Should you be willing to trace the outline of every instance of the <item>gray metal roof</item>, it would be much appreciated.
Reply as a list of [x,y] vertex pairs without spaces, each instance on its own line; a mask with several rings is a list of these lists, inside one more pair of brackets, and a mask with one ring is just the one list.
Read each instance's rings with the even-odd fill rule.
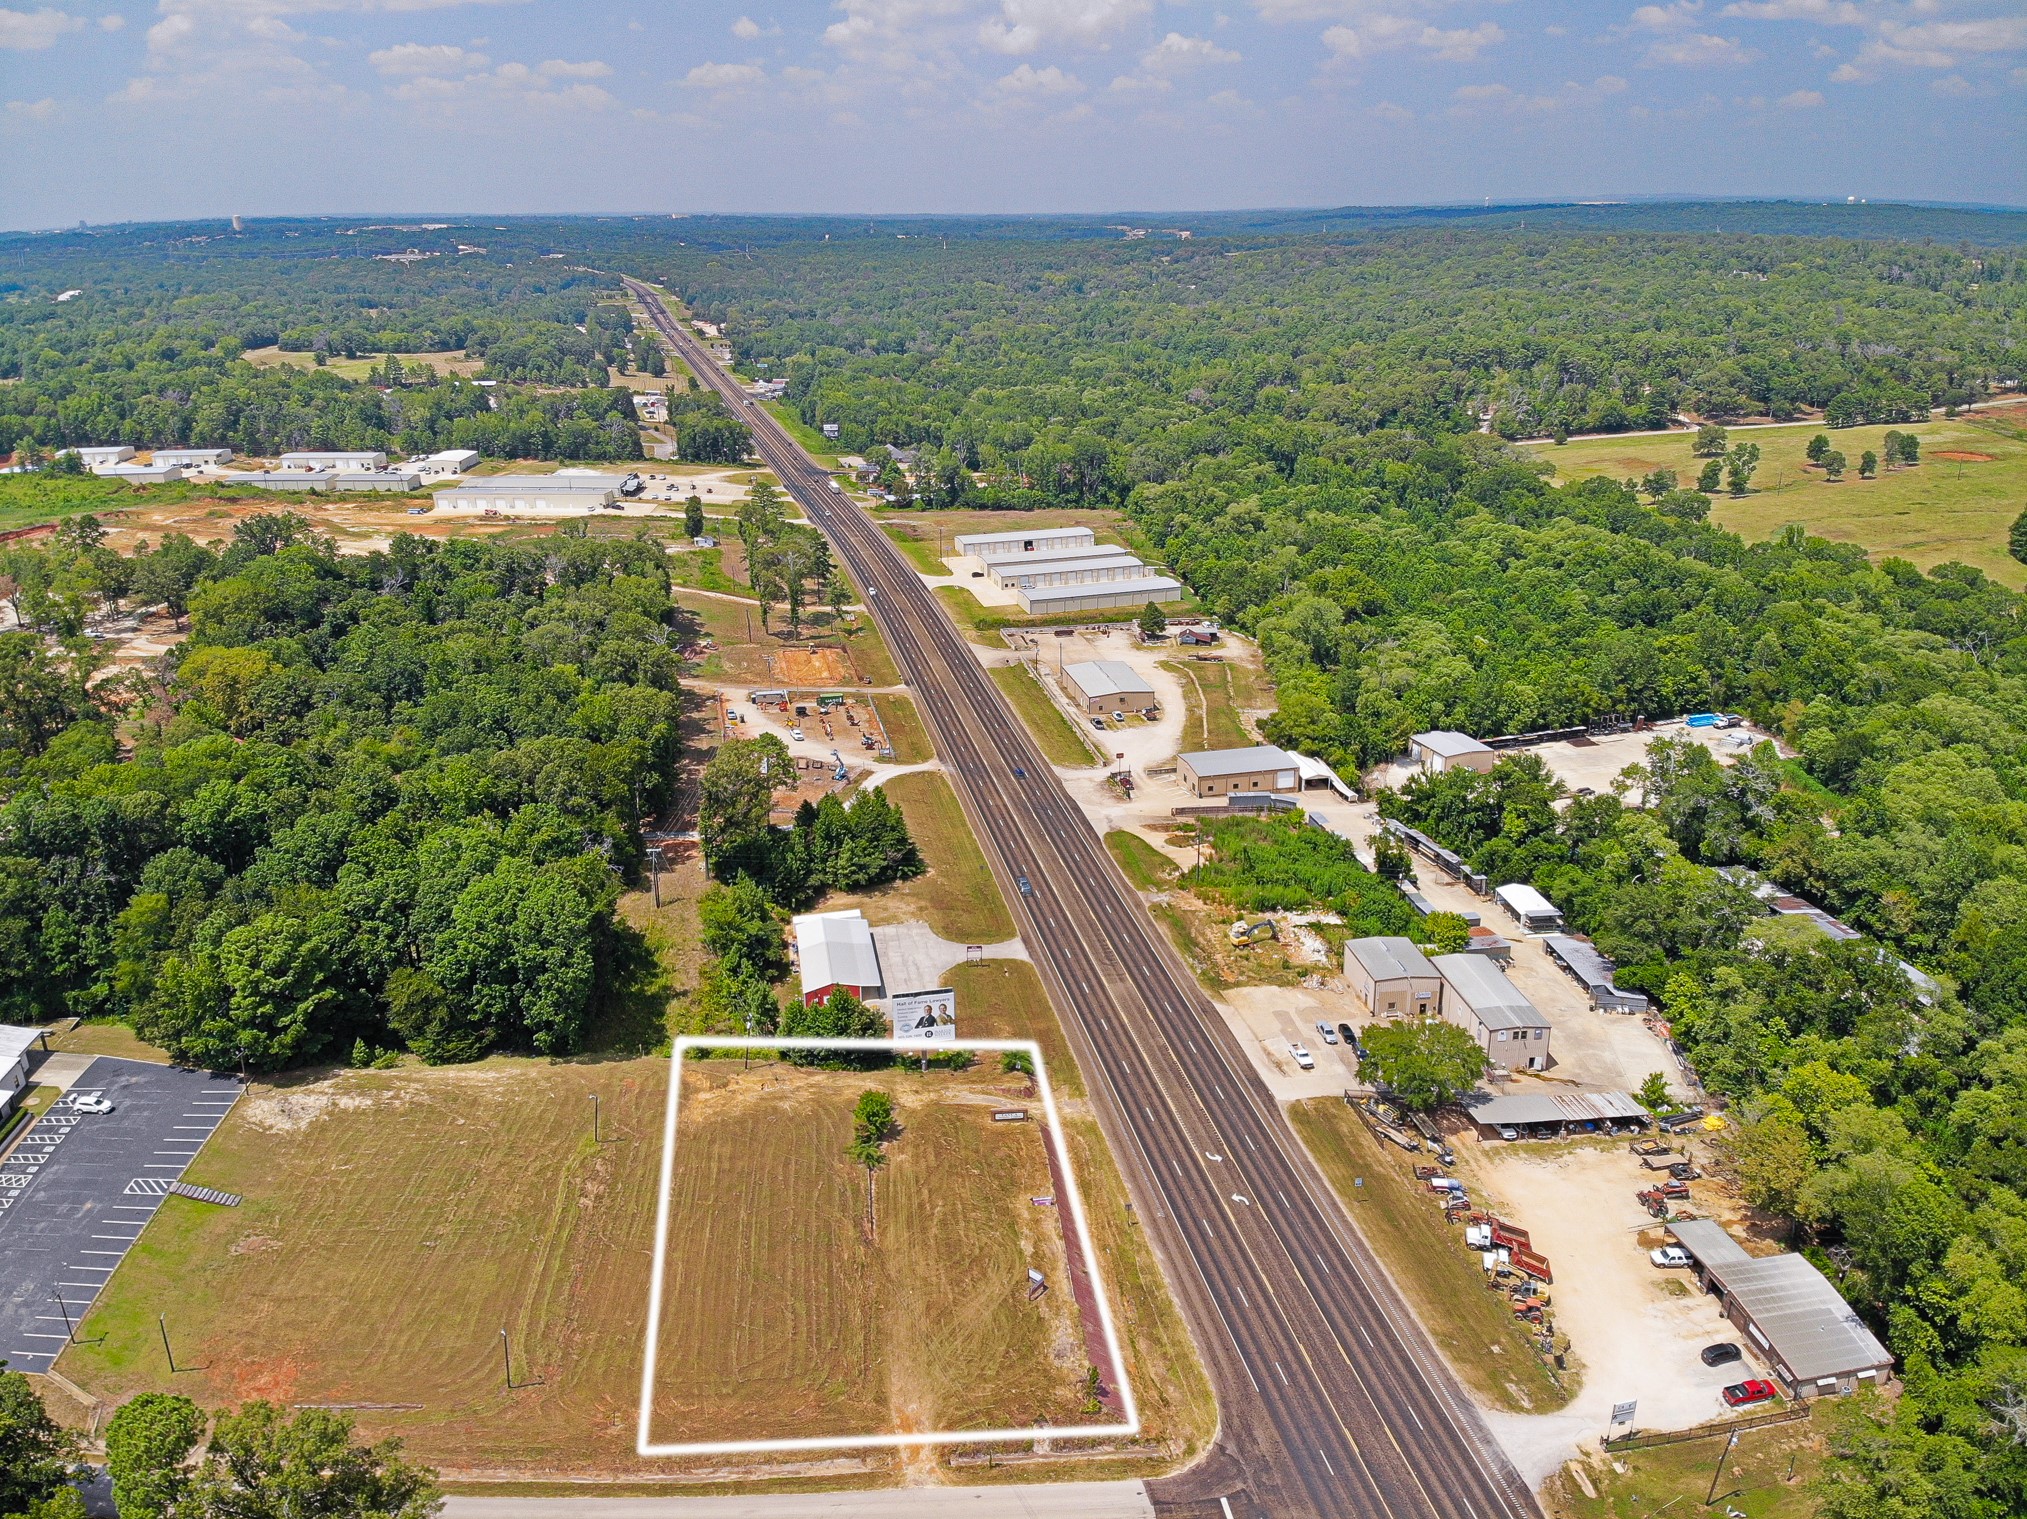
[[1129,695],[1140,697],[1154,695],[1150,682],[1124,661],[1102,659],[1067,664],[1064,673],[1087,698]]
[[1613,962],[1590,941],[1569,935],[1553,934],[1544,937],[1542,942],[1546,950],[1559,961],[1587,988],[1610,987],[1615,966]]
[[964,552],[967,545],[995,545],[1031,541],[1048,541],[1079,537],[1088,542],[1095,538],[1094,530],[1085,526],[1072,526],[958,535],[954,541],[960,552]]
[[1670,1231],[1697,1260],[1700,1267],[1739,1304],[1791,1377],[1800,1384],[1890,1366],[1893,1358],[1832,1284],[1803,1256],[1787,1253],[1764,1257],[1749,1256],[1715,1221],[1695,1220],[1670,1224]]
[[0,1025],[0,1068],[4,1068],[29,1050],[34,1048],[47,1031],[40,1028],[22,1026]]
[[1157,600],[1171,597],[1181,589],[1180,582],[1170,577],[1152,576],[1143,578],[1068,583],[1019,588],[1029,605],[1044,601],[1085,599],[1096,596],[1130,596],[1144,600]]
[[1276,746],[1258,745],[1249,747],[1187,753],[1178,756],[1179,763],[1186,763],[1198,777],[1244,774],[1270,770],[1295,770],[1297,766],[1292,756]]
[[1586,1121],[1646,1120],[1651,1116],[1631,1096],[1618,1090],[1592,1093],[1494,1095],[1475,1093],[1462,1099],[1462,1105],[1475,1123],[1487,1125],[1559,1124]]
[[462,484],[444,488],[438,495],[520,493],[557,493],[578,494],[615,492],[622,481],[622,477],[602,474],[559,474],[541,475],[507,475],[467,477]]
[[1346,953],[1356,958],[1375,981],[1418,977],[1436,980],[1439,974],[1435,966],[1412,940],[1399,936],[1374,936],[1354,939],[1346,943]]
[[1412,735],[1411,743],[1433,754],[1448,758],[1465,754],[1493,752],[1489,746],[1467,734],[1452,730],[1432,730]]
[[1482,955],[1458,953],[1438,956],[1431,962],[1454,992],[1486,1029],[1549,1028],[1549,1019],[1497,968]]

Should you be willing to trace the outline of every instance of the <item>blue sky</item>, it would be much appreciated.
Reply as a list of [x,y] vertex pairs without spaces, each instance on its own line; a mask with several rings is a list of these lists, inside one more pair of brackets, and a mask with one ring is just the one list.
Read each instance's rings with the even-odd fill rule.
[[986,0],[165,0],[155,4],[17,0],[0,7],[0,227],[206,215],[379,211],[974,211],[1176,209],[1676,194],[1837,196],[2027,203],[2027,4],[2014,0]]

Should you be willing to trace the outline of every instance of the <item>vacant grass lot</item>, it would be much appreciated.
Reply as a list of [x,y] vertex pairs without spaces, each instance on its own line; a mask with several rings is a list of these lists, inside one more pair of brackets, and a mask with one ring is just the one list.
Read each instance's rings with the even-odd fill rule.
[[1545,1412],[1562,1406],[1575,1391],[1575,1378],[1567,1376],[1560,1387],[1517,1327],[1503,1297],[1486,1290],[1475,1257],[1463,1247],[1461,1230],[1445,1223],[1437,1206],[1416,1184],[1402,1155],[1385,1153],[1342,1100],[1312,1098],[1290,1108],[1295,1127],[1372,1249],[1393,1275],[1427,1331],[1468,1387],[1494,1406],[1518,1412]]
[[929,870],[922,876],[862,893],[832,895],[824,900],[825,911],[859,906],[875,924],[920,919],[940,936],[958,943],[996,943],[1013,937],[1017,929],[947,779],[936,771],[920,771],[892,777],[881,788],[902,811]]
[[1241,711],[1240,684],[1251,690],[1250,672],[1228,658],[1214,663],[1183,659],[1163,661],[1161,667],[1181,679],[1187,706],[1183,727],[1183,743],[1188,747],[1208,749],[1246,747],[1258,742],[1246,726]]
[[[713,1060],[686,1065],[671,1214],[685,1224],[671,1234],[652,1430],[657,1441],[702,1441],[1083,1423],[1081,1383],[1086,1363],[1066,1273],[1058,1212],[1027,1201],[1052,1190],[1039,1126],[993,1123],[999,1072],[826,1072]],[[885,1089],[895,1100],[899,1132],[873,1185],[875,1227],[867,1236],[867,1173],[847,1157],[853,1102],[867,1088]],[[1026,1292],[1028,1268],[1040,1269],[1058,1288],[1031,1303]]]
[[1825,1416],[1834,1400],[1824,1399],[1812,1406],[1810,1419],[1745,1431],[1725,1462],[1714,1505],[1706,1509],[1703,1501],[1717,1475],[1724,1439],[1715,1436],[1573,1462],[1549,1482],[1544,1494],[1555,1519],[1645,1519],[1664,1510],[1671,1514],[1721,1513],[1730,1506],[1756,1519],[1810,1519],[1819,1508],[1808,1486],[1822,1469]]
[[934,750],[925,726],[913,701],[904,696],[885,694],[870,698],[871,704],[877,713],[894,753],[893,760],[900,765],[922,763],[934,758]]
[[[660,1059],[565,1065],[497,1058],[472,1067],[334,1074],[251,1089],[193,1165],[187,1180],[245,1195],[235,1210],[170,1197],[118,1271],[59,1369],[111,1402],[148,1390],[174,1389],[211,1408],[250,1398],[351,1405],[365,1432],[403,1436],[415,1456],[451,1471],[493,1473],[654,1471],[631,1455],[668,1063]],[[517,1388],[503,1385],[500,1332],[510,1331]],[[156,1316],[165,1315],[179,1370],[168,1373]],[[589,1094],[600,1095],[603,1144],[592,1144]]]
[[[467,358],[461,350],[398,354],[403,368],[412,369],[426,362],[440,374],[476,375],[484,366],[484,360]],[[306,369],[317,368],[314,355],[308,352],[286,351],[270,346],[245,351],[241,357],[258,367],[291,366]],[[365,380],[384,367],[386,355],[362,355],[352,358],[331,356],[324,367],[329,372],[349,380]]]
[[1068,766],[1088,766],[1097,762],[1088,743],[1023,664],[992,666],[989,673],[1027,727],[1045,756],[1052,764]]
[[1127,878],[1136,888],[1145,891],[1160,890],[1172,884],[1179,872],[1174,862],[1136,834],[1115,829],[1105,835],[1104,841],[1108,850]]
[[[1752,493],[1742,498],[1716,497],[1712,520],[1754,541],[1772,536],[1789,523],[1802,523],[1812,534],[1861,544],[1875,556],[1899,556],[1925,568],[1953,560],[1970,564],[2012,587],[2027,584],[2027,568],[2007,556],[2007,531],[2027,501],[2027,408],[2011,408],[1994,414],[1900,426],[1921,438],[1922,463],[1912,468],[1884,471],[1871,482],[1857,478],[1861,453],[1880,450],[1884,426],[1829,430],[1819,424],[1740,430],[1732,438],[1757,443],[1763,453]],[[1691,455],[1691,433],[1530,446],[1530,450],[1554,466],[1559,483],[1602,473],[1617,478],[1637,477],[1661,467],[1675,470],[1685,486],[1693,485],[1703,462]],[[1820,431],[1849,462],[1845,479],[1832,483],[1806,461],[1806,444]],[[1949,453],[1986,457],[1947,459]]]

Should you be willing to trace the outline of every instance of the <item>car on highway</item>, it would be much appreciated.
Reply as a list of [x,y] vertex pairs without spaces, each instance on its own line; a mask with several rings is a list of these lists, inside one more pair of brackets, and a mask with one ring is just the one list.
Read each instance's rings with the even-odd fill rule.
[[1713,1367],[1736,1362],[1742,1359],[1742,1350],[1735,1342],[1720,1342],[1705,1347],[1700,1354],[1703,1364]]
[[100,1115],[108,1114],[114,1111],[114,1104],[100,1093],[86,1093],[73,1096],[67,1105],[74,1111],[85,1114]]
[[1314,1070],[1315,1064],[1312,1054],[1301,1044],[1291,1043],[1289,1047],[1291,1055],[1300,1069],[1307,1071]]
[[1678,1245],[1665,1245],[1650,1251],[1650,1261],[1655,1267],[1665,1269],[1688,1268],[1692,1263],[1692,1258],[1687,1250]]
[[804,740],[805,736],[804,731],[799,727],[792,727],[790,730],[790,738],[799,742]]
[[1033,896],[1032,884],[1026,875],[1018,875],[1017,880],[1017,888],[1022,896]]
[[1769,1381],[1752,1379],[1724,1388],[1722,1394],[1723,1400],[1729,1408],[1747,1407],[1773,1400],[1777,1395],[1777,1390]]
[[1319,1020],[1315,1026],[1320,1036],[1326,1045],[1335,1045],[1339,1043],[1338,1035],[1328,1022]]

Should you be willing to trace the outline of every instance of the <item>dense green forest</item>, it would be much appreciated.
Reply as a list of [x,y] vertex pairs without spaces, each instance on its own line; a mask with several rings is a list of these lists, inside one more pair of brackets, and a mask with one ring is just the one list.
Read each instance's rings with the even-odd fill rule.
[[[260,1069],[409,1048],[431,1059],[470,1059],[494,1047],[573,1053],[652,976],[651,955],[612,911],[621,886],[641,863],[640,819],[667,806],[676,775],[679,706],[667,575],[657,543],[561,537],[535,547],[398,537],[386,553],[340,558],[299,519],[257,516],[218,555],[173,534],[151,553],[120,560],[76,524],[52,548],[11,552],[5,570],[26,630],[0,636],[0,1020],[41,1021],[62,1013],[120,1016],[188,1061]],[[190,635],[160,671],[89,684],[95,650],[76,634],[84,611],[128,597],[187,606]]]

